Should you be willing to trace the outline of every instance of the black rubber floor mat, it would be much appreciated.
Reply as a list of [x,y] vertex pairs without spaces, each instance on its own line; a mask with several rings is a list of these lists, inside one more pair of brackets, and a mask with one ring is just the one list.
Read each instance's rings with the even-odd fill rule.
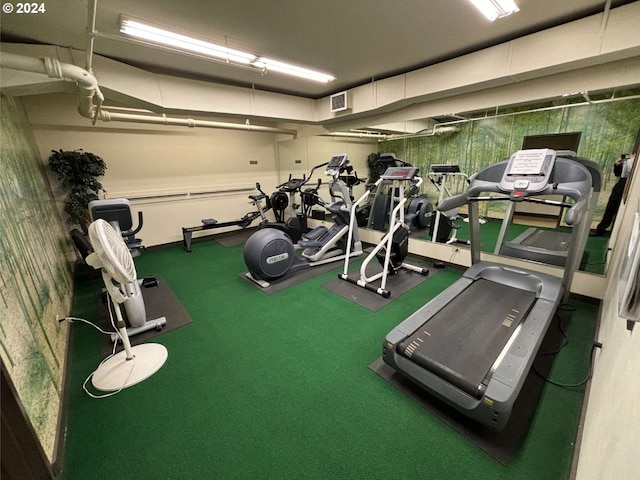
[[[379,357],[368,367],[374,372],[424,408],[430,413],[448,425],[503,465],[507,465],[521,446],[527,435],[546,382],[531,369],[518,396],[506,427],[498,432],[492,431],[472,420],[445,403],[430,395],[396,372]],[[557,350],[563,339],[558,324],[560,318],[556,315],[550,326],[540,348],[539,352],[549,352]],[[556,355],[545,355],[537,358],[533,363],[540,375],[548,375]],[[566,318],[562,324],[567,325]],[[563,312],[563,317],[569,313]]]
[[[191,323],[192,319],[170,288],[160,277],[156,276],[158,283],[158,287],[141,288],[145,304],[147,320],[152,320],[164,316],[166,319],[166,325],[159,331],[152,329],[130,337],[130,342],[132,346],[145,343],[157,336]],[[98,301],[98,319],[97,323],[104,331],[113,331],[106,302]],[[100,350],[102,356],[111,353],[113,345],[108,335],[101,335],[100,340]],[[120,343],[116,352],[122,349]]]
[[[377,311],[416,286],[436,274],[438,270],[434,269],[430,264],[423,260],[409,256],[407,262],[414,265],[429,269],[429,273],[426,276],[419,273],[406,270],[402,270],[394,276],[388,276],[386,287],[391,293],[390,298],[385,298],[375,293],[336,277],[322,285],[322,287],[367,309],[373,311]],[[381,267],[378,263],[370,265],[371,275],[382,271]],[[357,279],[358,270],[350,271],[350,275]],[[380,281],[373,283],[379,287]]]
[[336,261],[311,267],[288,274],[270,282],[270,286],[266,288],[261,287],[246,277],[246,272],[240,273],[240,276],[252,285],[259,289],[263,292],[268,295],[274,294],[313,278],[339,268],[341,264],[341,261]]

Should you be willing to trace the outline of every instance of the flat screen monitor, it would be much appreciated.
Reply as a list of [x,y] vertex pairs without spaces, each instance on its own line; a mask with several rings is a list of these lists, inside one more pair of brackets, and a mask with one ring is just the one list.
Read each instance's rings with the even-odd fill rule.
[[577,153],[581,137],[581,132],[572,132],[568,133],[550,134],[540,135],[524,136],[522,149],[536,149],[549,148],[557,151],[564,150],[572,151]]

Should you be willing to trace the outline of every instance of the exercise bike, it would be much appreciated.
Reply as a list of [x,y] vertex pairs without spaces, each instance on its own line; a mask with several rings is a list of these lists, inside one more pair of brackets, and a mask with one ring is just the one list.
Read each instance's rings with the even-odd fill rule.
[[[88,206],[91,220],[103,219],[109,223],[123,238],[133,256],[139,255],[139,251],[142,247],[142,240],[136,238],[135,234],[141,230],[143,222],[142,211],[138,212],[139,225],[134,229],[129,199],[121,198],[112,199],[96,200],[89,202]],[[125,308],[127,320],[130,325],[127,329],[127,334],[131,336],[154,329],[160,331],[168,322],[164,316],[154,319],[147,320],[146,310],[141,288],[157,287],[158,283],[157,279],[153,277],[147,277],[123,286],[126,299],[123,304]],[[110,340],[114,341],[118,338],[118,334],[113,333]]]
[[129,200],[124,198],[94,200],[88,203],[89,213],[92,221],[99,218],[103,219],[109,223],[120,233],[131,254],[134,258],[140,255],[140,251],[143,247],[142,240],[136,237],[136,234],[140,232],[143,226],[143,215],[142,211],[138,211],[138,224],[134,229],[133,224],[133,219]]
[[[349,249],[345,257],[343,273],[339,274],[339,278],[366,289],[389,299],[391,293],[386,287],[388,275],[395,275],[402,269],[426,275],[430,272],[426,269],[403,262],[408,254],[408,244],[410,231],[405,222],[405,206],[407,199],[404,194],[405,190],[404,184],[408,183],[410,189],[419,188],[423,181],[418,175],[418,168],[410,166],[402,166],[400,167],[390,167],[383,173],[372,187],[368,190],[353,204],[347,244],[351,245],[349,239],[357,230],[355,219],[357,208],[363,202],[384,183],[390,184],[393,191],[397,192],[396,204],[391,213],[388,231],[365,259],[360,268],[358,278],[353,278],[348,275],[349,259]],[[371,275],[367,273],[368,265],[375,257],[383,267],[381,272]],[[381,280],[380,286],[373,285],[377,280]]]
[[[245,276],[262,288],[268,288],[271,282],[288,274],[315,266],[344,259],[348,249],[350,257],[362,254],[362,246],[356,228],[350,237],[349,250],[347,243],[352,205],[347,185],[340,179],[340,175],[348,166],[347,154],[336,154],[326,165],[325,174],[332,178],[329,187],[332,202],[328,205],[321,201],[318,202],[332,214],[334,223],[331,227],[319,226],[302,236],[301,240],[296,244],[281,230],[269,228],[256,231],[246,242],[243,253],[245,263],[249,271]],[[300,257],[295,254],[295,250],[302,250]]]

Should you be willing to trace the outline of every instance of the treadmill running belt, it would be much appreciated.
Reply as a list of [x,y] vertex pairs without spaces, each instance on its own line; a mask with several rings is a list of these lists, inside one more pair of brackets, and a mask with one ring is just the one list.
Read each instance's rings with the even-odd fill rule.
[[522,243],[523,246],[530,246],[555,251],[567,251],[571,240],[571,234],[566,232],[558,232],[546,230],[536,230],[534,234],[525,239]]
[[484,279],[480,279],[473,282],[452,301],[434,315],[410,336],[398,344],[398,352],[424,368],[433,372],[464,391],[480,399],[484,390],[479,387],[520,322],[527,314],[536,299],[535,292],[528,291],[497,283]]

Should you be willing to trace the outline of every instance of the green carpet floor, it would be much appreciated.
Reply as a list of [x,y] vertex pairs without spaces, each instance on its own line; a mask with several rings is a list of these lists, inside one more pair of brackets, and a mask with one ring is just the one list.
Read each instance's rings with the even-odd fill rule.
[[[199,243],[189,255],[177,244],[149,250],[135,260],[139,276],[161,275],[192,317],[193,323],[158,336],[156,341],[166,346],[170,355],[164,367],[151,378],[110,398],[95,401],[82,391],[82,383],[100,362],[98,332],[78,322],[72,325],[68,423],[62,480],[141,479],[488,479],[566,479],[569,474],[585,388],[564,389],[547,384],[526,441],[507,468],[501,465],[372,372],[367,366],[380,355],[383,338],[393,327],[458,278],[461,272],[447,268],[375,313],[321,288],[340,268],[269,297],[237,275],[245,269],[240,246],[226,248],[211,240]],[[568,328],[569,345],[557,356],[551,375],[557,381],[571,382],[586,375],[597,315],[597,306],[574,300],[576,310]],[[91,281],[82,269],[76,281],[73,315],[92,319],[95,315],[95,291],[102,286],[99,275]]]

